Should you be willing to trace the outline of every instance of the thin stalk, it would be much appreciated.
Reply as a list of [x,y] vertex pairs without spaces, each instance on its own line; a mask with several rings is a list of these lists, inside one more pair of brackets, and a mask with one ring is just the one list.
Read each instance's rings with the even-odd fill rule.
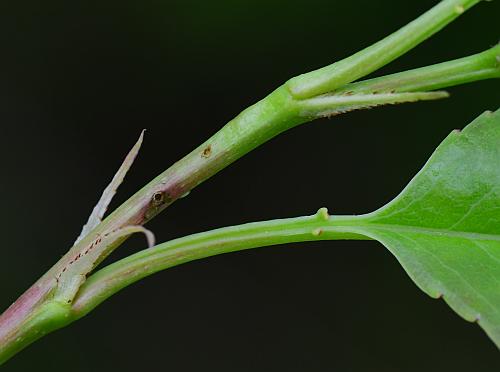
[[100,270],[88,278],[79,291],[72,308],[72,316],[75,320],[85,315],[116,292],[141,279],[162,270],[191,261],[220,254],[255,248],[298,242],[321,240],[339,240],[343,239],[370,240],[366,236],[346,231],[346,226],[359,222],[352,217],[329,216],[325,208],[321,208],[316,215],[303,217],[275,220],[244,224],[191,235],[164,243],[152,248],[144,250],[112,264]]
[[327,93],[365,76],[389,63],[410,50],[434,34],[467,10],[482,0],[444,0],[413,21],[382,40],[360,51],[349,57],[325,67],[293,78],[288,82],[288,86],[293,96],[297,98],[304,99]]
[[487,79],[500,78],[500,44],[497,45],[485,51],[469,56],[429,66],[414,69],[402,72],[348,84],[331,93],[339,96],[346,93],[352,94],[354,92],[359,93],[408,92],[426,91],[439,89]]

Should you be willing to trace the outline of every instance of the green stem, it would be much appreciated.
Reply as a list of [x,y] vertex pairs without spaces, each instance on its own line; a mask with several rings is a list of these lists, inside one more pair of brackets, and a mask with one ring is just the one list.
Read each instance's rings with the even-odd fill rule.
[[389,63],[410,50],[454,20],[464,12],[482,0],[444,0],[415,20],[382,40],[340,61],[314,71],[293,78],[289,81],[288,86],[294,97],[302,99],[309,98],[332,91],[342,86],[366,75]]
[[[61,279],[58,283],[51,283],[56,288],[55,299],[70,303],[85,279],[83,275],[78,277],[66,275],[61,277],[60,273],[85,252],[94,242],[96,238],[130,225],[142,225],[198,185],[247,153],[284,131],[325,114],[386,104],[444,97],[442,93],[414,94],[406,93],[400,96],[354,97],[348,98],[348,107],[344,101],[319,99],[315,101],[297,99],[289,90],[289,84],[285,84],[257,103],[244,111],[196,149],[164,172],[138,192],[107,218],[69,251],[43,278],[46,282],[57,277]],[[355,65],[367,58],[374,58],[385,50],[387,56],[394,52],[394,42],[411,32],[413,36],[405,39],[405,49],[417,44],[408,43],[406,39],[417,40],[416,35],[429,35],[457,16],[457,7],[469,8],[478,1],[470,1],[445,0],[405,28],[376,44],[375,52],[363,51],[355,55],[349,64]],[[449,63],[448,81],[458,80],[455,75],[469,71],[472,65],[467,63],[452,69],[453,63]],[[421,85],[429,85],[434,76],[422,76]],[[345,76],[337,70],[333,72],[329,69],[331,76]],[[110,254],[120,241],[108,250]],[[357,72],[369,70],[356,68]],[[350,76],[349,71],[345,71],[346,78]]]
[[[111,214],[94,230],[71,249],[48,275],[56,276],[72,261],[93,244],[97,236],[104,236],[110,232],[132,225],[143,225],[178,199],[182,197],[201,183],[258,146],[282,132],[306,120],[298,115],[297,108],[286,89],[281,86],[264,99],[245,110],[197,148],[158,176],[134,195]],[[71,301],[85,278],[73,282],[69,277],[67,282],[60,283],[55,297],[62,301]],[[108,250],[109,254],[121,241]]]
[[358,82],[346,85],[332,92],[336,95],[356,93],[408,92],[425,91],[434,90],[487,79],[496,78],[500,78],[500,44],[499,44],[483,52],[462,58],[433,65]]
[[500,78],[500,43],[498,45],[478,54],[442,63],[367,80],[348,84],[328,94],[321,95],[317,97],[297,101],[300,108],[301,115],[308,118],[330,116],[354,110],[382,105],[444,98],[448,96],[446,92],[426,92],[428,91],[486,79]]
[[[367,74],[382,66],[413,47],[454,19],[463,11],[476,4],[479,0],[444,0],[428,12],[396,33],[368,48],[344,60],[320,70],[292,79],[265,98],[244,111],[196,149],[164,172],[139,191],[68,251],[58,262],[6,311],[0,317],[0,364],[41,335],[66,324],[72,316],[72,302],[80,291],[78,298],[84,310],[85,305],[80,288],[90,292],[90,285],[98,286],[98,278],[105,278],[102,273],[85,282],[85,275],[60,275],[76,260],[83,259],[84,253],[96,243],[96,239],[128,226],[142,225],[198,185],[253,149],[286,130],[325,114],[384,104],[443,97],[442,93],[408,93],[409,89],[431,89],[491,77],[498,77],[497,71],[489,70],[473,56],[467,64],[459,60],[436,66],[394,75],[362,83],[350,84],[348,89],[356,96],[348,99],[328,98],[317,96],[342,88],[341,86]],[[373,93],[375,85],[402,92],[367,98],[366,92]],[[279,244],[286,241],[277,230],[276,240],[254,239],[255,244]],[[307,225],[305,230],[296,229],[296,239],[310,237],[306,232],[313,225]],[[124,239],[120,239],[106,248],[106,253],[111,253]],[[196,250],[192,250],[192,259],[197,259]],[[220,248],[214,246],[212,251],[215,255]],[[488,62],[491,68],[491,55],[488,54]]]
[[[153,180],[108,217],[93,231],[70,250],[52,270],[47,273],[47,277],[54,277],[99,236],[130,225],[143,225],[168,206],[204,181],[252,150],[279,134],[302,123],[310,121],[317,117],[363,108],[387,104],[442,98],[448,95],[442,92],[409,92],[397,93],[408,88],[436,88],[489,77],[498,77],[499,71],[496,57],[500,48],[496,47],[483,53],[433,66],[348,85],[349,93],[344,96],[343,91],[330,95],[326,95],[304,100],[295,99],[285,85],[277,89],[268,96],[244,111],[215,134],[208,140]],[[79,280],[60,283],[55,297],[62,302],[72,300],[85,278]],[[368,95],[366,93],[385,87],[396,93]]]
[[20,320],[14,324],[14,329],[10,328],[4,327],[5,330],[14,330],[2,336],[0,347],[0,365],[1,365],[30,344],[49,333],[65,326],[72,322],[71,313],[71,305],[60,303],[56,301],[47,301],[39,304],[38,306],[31,308],[29,313],[25,318],[15,318]]
[[[268,96],[242,112],[204,143],[153,180],[115,211],[85,238],[77,244],[47,273],[46,277],[54,278],[73,259],[90,245],[97,236],[131,225],[143,225],[175,201],[200,184],[250,151],[283,132],[298,125],[312,120],[317,117],[362,108],[394,103],[409,102],[420,100],[441,98],[447,96],[441,92],[423,92],[392,94],[366,95],[373,87],[389,86],[393,91],[400,91],[411,84],[422,87],[437,87],[439,77],[439,87],[456,84],[461,82],[498,76],[498,67],[492,67],[496,60],[495,53],[499,52],[497,46],[488,51],[472,56],[438,65],[371,80],[363,83],[359,83],[359,89],[350,90],[349,97],[338,97],[341,93],[330,96],[322,96],[306,100],[295,99],[284,84]],[[72,300],[84,279],[67,283],[60,283],[56,297],[62,302]],[[419,79],[417,73],[423,73]]]
[[225,253],[261,247],[297,242],[320,240],[359,239],[367,240],[367,237],[347,231],[346,227],[358,221],[351,217],[329,216],[324,207],[312,216],[266,221],[223,228],[180,238],[137,253],[110,265],[90,276],[82,286],[73,304],[73,315],[76,320],[85,315],[112,295],[127,286],[145,277],[164,269],[202,258]]

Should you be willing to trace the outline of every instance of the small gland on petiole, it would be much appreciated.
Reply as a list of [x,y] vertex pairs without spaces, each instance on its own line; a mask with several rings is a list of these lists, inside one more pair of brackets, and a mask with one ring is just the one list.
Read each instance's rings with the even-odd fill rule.
[[324,208],[320,208],[316,214],[317,218],[323,221],[328,221],[328,220],[330,216],[327,208],[323,207]]

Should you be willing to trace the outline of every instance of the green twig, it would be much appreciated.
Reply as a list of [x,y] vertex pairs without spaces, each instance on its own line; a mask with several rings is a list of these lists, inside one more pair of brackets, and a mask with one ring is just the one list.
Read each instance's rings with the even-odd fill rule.
[[410,50],[434,34],[467,10],[482,0],[444,0],[415,20],[382,40],[340,61],[314,71],[293,78],[289,81],[288,86],[293,96],[302,99],[309,98],[332,91],[371,73],[394,60]]
[[500,44],[497,45],[483,52],[466,57],[424,67],[358,82],[354,83],[348,84],[334,91],[333,94],[341,95],[347,93],[357,92],[357,93],[410,92],[435,90],[482,80],[496,78],[500,78]]
[[[104,271],[86,280],[86,274],[122,243],[127,236],[195,187],[253,149],[284,131],[320,116],[378,105],[444,97],[443,93],[437,92],[425,93],[424,91],[491,77],[498,77],[498,63],[494,52],[488,52],[438,65],[353,84],[346,84],[366,75],[414,47],[480,0],[445,0],[425,14],[396,33],[351,57],[320,70],[294,78],[263,99],[244,111],[196,149],[158,176],[83,237],[40,279],[8,309],[0,317],[0,364],[41,336],[65,325],[73,319],[75,306],[82,309],[76,313],[80,316],[89,308],[100,302],[97,293],[91,288],[104,288],[106,283],[99,284],[99,278],[106,279]],[[268,245],[283,240],[276,235],[271,241],[255,239],[256,244]],[[117,288],[133,280],[135,274],[131,273],[128,279],[123,271],[121,281]],[[94,248],[100,255],[85,254]],[[194,259],[203,253],[192,250]],[[304,230],[297,234],[305,238],[308,233]],[[212,253],[217,253],[219,248],[214,247]],[[374,94],[379,89],[383,94]],[[112,291],[105,292],[105,297]]]

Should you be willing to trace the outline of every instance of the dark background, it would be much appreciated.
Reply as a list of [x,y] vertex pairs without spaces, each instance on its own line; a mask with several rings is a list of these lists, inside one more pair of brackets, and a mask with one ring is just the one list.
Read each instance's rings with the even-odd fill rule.
[[[117,206],[147,181],[199,144],[235,115],[292,76],[326,65],[378,40],[422,13],[438,1],[324,1],[260,0],[10,1],[0,4],[0,165],[1,245],[0,308],[5,308],[59,258],[74,240],[100,194],[142,129],[148,129],[143,149],[113,206]],[[200,371],[499,371],[498,350],[477,325],[463,321],[442,302],[430,299],[413,284],[389,252],[376,242],[323,242],[276,247],[224,255],[176,267],[146,279],[110,299],[84,319],[37,342],[5,365],[1,371],[135,371],[139,370]],[[437,145],[452,129],[462,127],[483,111],[498,107],[498,81],[487,81],[450,89],[452,99],[375,109],[306,124],[267,143],[205,183],[149,224],[160,241],[222,226],[258,220],[311,214],[324,205],[337,215],[369,212],[393,198],[420,168]],[[397,71],[460,57],[486,49],[497,41],[498,1],[480,4],[436,36],[377,74]],[[135,237],[113,255],[113,260],[144,248],[144,239]]]

